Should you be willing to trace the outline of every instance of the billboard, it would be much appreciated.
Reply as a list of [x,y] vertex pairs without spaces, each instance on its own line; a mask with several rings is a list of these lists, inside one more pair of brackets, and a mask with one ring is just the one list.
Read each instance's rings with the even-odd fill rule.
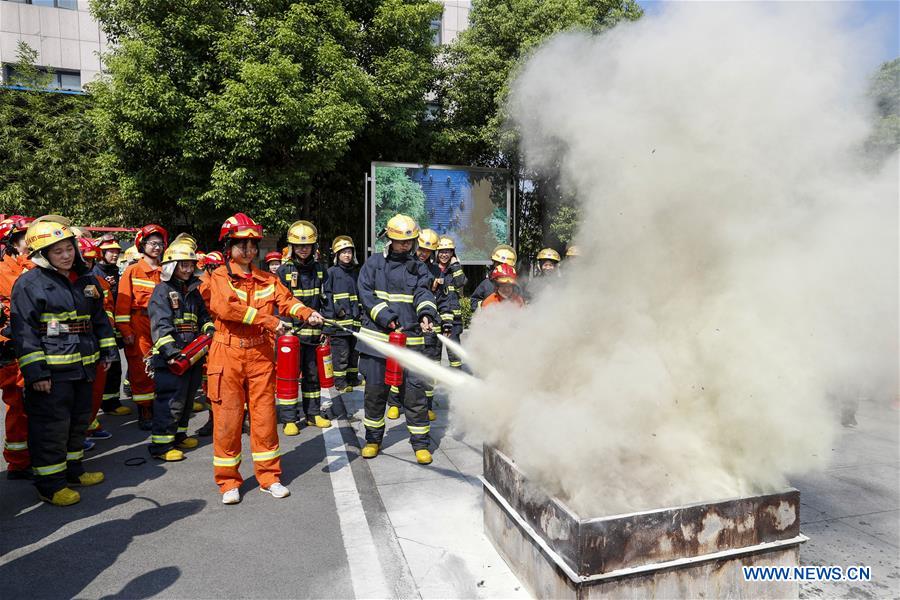
[[378,235],[385,229],[388,219],[400,212],[414,218],[421,228],[432,228],[440,235],[447,235],[455,239],[459,261],[468,264],[490,264],[491,251],[499,243],[514,244],[511,222],[512,185],[509,170],[485,169],[468,167],[372,162],[370,179],[369,248],[375,252],[382,252],[387,238]]

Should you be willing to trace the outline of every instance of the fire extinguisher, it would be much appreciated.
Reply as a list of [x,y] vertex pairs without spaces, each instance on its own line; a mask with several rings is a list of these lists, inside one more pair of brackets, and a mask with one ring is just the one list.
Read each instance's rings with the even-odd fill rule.
[[[386,385],[399,387],[403,381],[403,368],[395,358],[387,357],[386,362],[386,368],[384,381]],[[407,336],[403,333],[399,331],[393,331],[389,336],[389,343],[396,346],[402,347],[406,347]]]
[[334,386],[334,375],[330,342],[326,339],[316,348],[316,352],[319,383],[321,388],[330,388]]
[[190,368],[202,359],[207,354],[213,338],[207,334],[201,334],[183,348],[181,352],[169,366],[170,371],[176,375],[182,375]]
[[299,396],[300,344],[299,338],[290,330],[285,334],[279,337],[276,346],[277,353],[276,364],[276,403],[297,403]]

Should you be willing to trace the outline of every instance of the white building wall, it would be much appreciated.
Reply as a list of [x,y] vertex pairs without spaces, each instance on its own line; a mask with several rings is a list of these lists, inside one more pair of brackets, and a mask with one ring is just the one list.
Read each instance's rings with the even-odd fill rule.
[[468,28],[469,20],[469,13],[471,9],[471,0],[442,0],[444,8],[441,31],[441,43],[448,44],[455,40],[459,33]]
[[17,50],[19,41],[23,41],[38,52],[38,65],[68,71],[80,72],[82,86],[98,77],[103,67],[98,54],[107,47],[107,40],[89,11],[88,0],[78,0],[78,10],[45,7],[0,0],[0,63],[9,64],[17,62]]

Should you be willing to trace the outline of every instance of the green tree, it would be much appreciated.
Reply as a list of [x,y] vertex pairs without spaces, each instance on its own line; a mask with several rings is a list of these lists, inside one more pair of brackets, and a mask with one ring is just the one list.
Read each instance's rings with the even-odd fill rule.
[[520,249],[526,255],[534,252],[543,244],[556,207],[564,203],[557,194],[558,186],[554,181],[539,181],[524,171],[518,160],[518,139],[515,129],[507,127],[506,100],[518,69],[539,45],[553,35],[564,30],[579,29],[599,33],[623,21],[639,19],[643,12],[634,0],[474,0],[470,16],[470,26],[449,49],[443,61],[444,68],[438,90],[440,106],[439,115],[440,129],[434,133],[436,161],[510,168],[518,179],[530,181],[519,190],[519,209],[517,219]]
[[434,80],[429,26],[441,6],[426,0],[394,0],[342,2],[329,0],[92,0],[92,7],[115,44],[107,59],[109,78],[97,86],[95,119],[110,144],[110,158],[119,167],[122,194],[158,215],[177,218],[194,229],[213,228],[228,214],[242,209],[276,232],[300,216],[316,221],[325,235],[338,226],[321,220],[334,213],[344,213],[351,187],[359,203],[351,215],[359,221],[362,192],[358,160],[346,160],[377,139],[387,146],[400,146],[416,133],[425,111],[425,97]]
[[872,134],[867,143],[867,149],[872,157],[879,162],[900,148],[900,58],[882,64],[872,79],[869,94],[876,108],[876,120]]
[[131,210],[115,192],[108,167],[104,162],[96,131],[86,114],[91,104],[90,96],[48,92],[54,74],[36,68],[37,51],[20,41],[11,86],[0,89],[0,212],[38,216],[48,213],[61,213],[80,223],[105,224],[121,223],[123,216]]
[[376,221],[376,232],[382,231],[391,217],[399,213],[405,214],[415,219],[422,229],[429,227],[429,219],[425,209],[425,194],[419,185],[406,176],[405,169],[398,167],[378,167],[377,172],[377,181],[375,203],[378,210]]

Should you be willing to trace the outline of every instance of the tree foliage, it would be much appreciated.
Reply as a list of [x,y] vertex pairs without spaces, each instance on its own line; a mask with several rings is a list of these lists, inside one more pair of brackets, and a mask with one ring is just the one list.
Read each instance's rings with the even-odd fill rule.
[[18,57],[10,87],[0,89],[0,213],[38,215],[50,212],[62,213],[84,222],[116,222],[127,209],[111,184],[109,170],[103,160],[95,129],[85,115],[91,104],[90,96],[47,92],[53,75],[36,68],[37,52],[21,41],[18,50]]
[[[96,87],[95,119],[111,147],[110,156],[121,172],[119,183],[125,197],[159,214],[173,215],[196,227],[215,223],[236,210],[246,211],[271,229],[282,230],[299,216],[315,220],[339,210],[352,199],[326,193],[337,172],[345,187],[337,186],[344,195],[347,179],[356,182],[354,199],[360,202],[352,214],[357,220],[361,209],[361,172],[345,172],[360,149],[373,142],[367,134],[377,134],[386,146],[401,145],[415,135],[424,115],[426,94],[433,81],[433,49],[430,43],[430,21],[440,13],[440,5],[423,0],[344,1],[324,0],[92,0],[92,6],[115,45],[107,59],[109,77]],[[321,210],[320,199],[328,199],[328,211]]]
[[883,63],[873,77],[869,92],[870,97],[874,104],[876,121],[874,125],[872,134],[867,143],[867,149],[872,157],[877,160],[881,160],[900,149],[900,58]]

